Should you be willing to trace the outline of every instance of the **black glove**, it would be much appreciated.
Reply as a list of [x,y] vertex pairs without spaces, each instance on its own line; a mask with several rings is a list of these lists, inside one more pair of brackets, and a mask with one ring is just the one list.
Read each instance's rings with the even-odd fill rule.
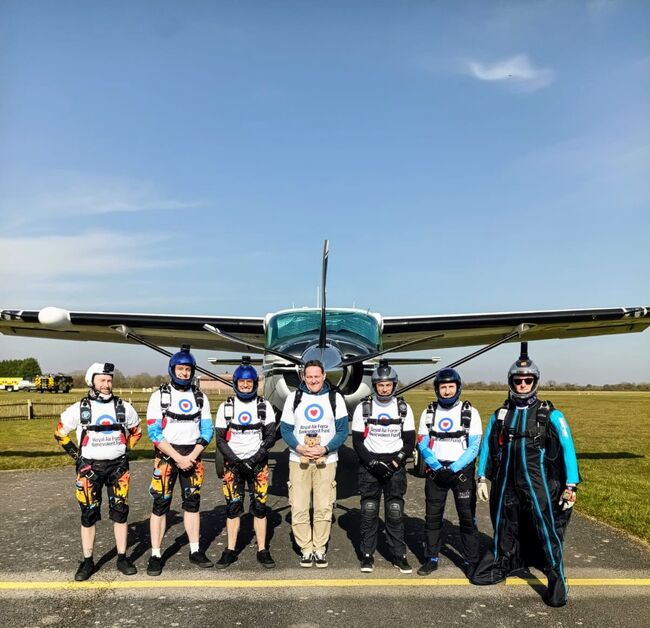
[[387,480],[393,475],[396,470],[392,465],[376,459],[371,459],[368,464],[368,470],[376,477],[381,480]]
[[266,461],[268,457],[268,453],[266,449],[260,446],[260,449],[248,459],[250,463],[254,466],[260,466]]
[[390,465],[396,468],[394,470],[401,468],[405,465],[408,455],[403,451],[399,451],[396,455],[391,461]]
[[447,487],[451,487],[455,484],[458,479],[458,474],[452,471],[449,467],[444,466],[433,474],[433,478],[440,486]]
[[240,474],[246,477],[250,477],[254,475],[255,465],[251,462],[251,458],[241,460],[236,463],[236,467]]

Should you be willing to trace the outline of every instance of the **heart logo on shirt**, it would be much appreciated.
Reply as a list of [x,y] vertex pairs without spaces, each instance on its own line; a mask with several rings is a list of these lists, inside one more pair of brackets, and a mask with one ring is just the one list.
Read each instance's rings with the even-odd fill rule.
[[310,422],[316,423],[322,418],[324,414],[323,410],[321,406],[317,404],[311,404],[305,409],[304,414],[305,418]]

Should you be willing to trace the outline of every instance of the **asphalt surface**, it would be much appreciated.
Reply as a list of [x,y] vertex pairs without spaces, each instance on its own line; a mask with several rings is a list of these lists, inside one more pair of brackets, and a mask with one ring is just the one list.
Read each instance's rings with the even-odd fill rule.
[[[538,572],[491,587],[470,586],[461,570],[460,544],[453,502],[447,506],[444,549],[439,570],[425,579],[414,574],[422,556],[424,501],[423,480],[410,476],[406,504],[406,530],[413,575],[403,575],[390,564],[386,545],[381,538],[373,574],[361,574],[358,569],[359,500],[356,483],[356,459],[350,448],[343,448],[337,476],[338,497],[326,569],[301,569],[290,536],[290,521],[286,487],[288,455],[280,442],[271,456],[270,517],[269,525],[270,547],[278,568],[268,571],[255,561],[255,545],[250,515],[243,516],[239,560],[227,570],[203,569],[190,565],[179,500],[176,494],[163,547],[165,566],[161,577],[147,577],[150,460],[132,464],[129,529],[129,551],[140,573],[126,578],[116,570],[112,527],[104,505],[104,519],[99,523],[95,553],[97,571],[86,583],[74,583],[73,576],[80,559],[79,513],[74,496],[74,470],[72,466],[56,470],[0,472],[0,502],[2,506],[0,569],[0,620],[3,626],[64,627],[151,625],[162,626],[311,626],[468,625],[514,626],[528,622],[547,626],[643,626],[650,616],[650,550],[607,527],[574,513],[565,543],[565,568],[570,584],[570,602],[562,609],[547,608],[541,597],[546,578]],[[213,561],[219,557],[226,543],[224,500],[211,460],[206,460],[206,479],[202,492],[202,546]],[[491,531],[487,507],[479,503],[478,520],[482,544],[489,543]]]

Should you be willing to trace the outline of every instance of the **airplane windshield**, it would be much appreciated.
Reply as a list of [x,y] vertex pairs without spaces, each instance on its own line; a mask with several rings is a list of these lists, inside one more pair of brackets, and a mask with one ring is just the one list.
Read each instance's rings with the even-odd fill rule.
[[[276,314],[270,319],[267,328],[267,346],[273,347],[284,344],[288,341],[302,337],[309,334],[319,334],[321,314],[320,310],[298,310]],[[379,347],[380,337],[378,321],[371,315],[361,312],[355,312],[328,310],[326,314],[326,325],[328,334],[352,334],[358,336],[371,346]]]

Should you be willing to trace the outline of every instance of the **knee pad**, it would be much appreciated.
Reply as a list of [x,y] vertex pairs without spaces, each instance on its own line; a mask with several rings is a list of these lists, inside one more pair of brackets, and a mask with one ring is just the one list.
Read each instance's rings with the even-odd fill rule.
[[243,511],[243,502],[239,499],[228,501],[226,508],[226,516],[230,519],[234,519],[240,517]]
[[362,517],[374,518],[378,515],[379,503],[377,500],[372,500],[363,500],[361,503],[361,513]]
[[396,522],[401,520],[403,515],[402,506],[399,502],[393,501],[388,503],[386,510],[386,515],[387,519]]

